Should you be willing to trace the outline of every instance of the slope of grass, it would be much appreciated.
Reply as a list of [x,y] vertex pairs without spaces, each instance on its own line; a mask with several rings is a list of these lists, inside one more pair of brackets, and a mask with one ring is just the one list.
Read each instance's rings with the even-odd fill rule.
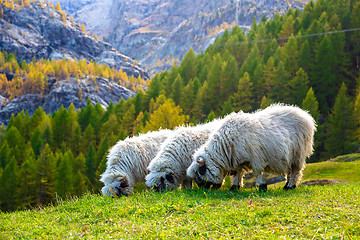
[[316,179],[335,179],[342,180],[348,182],[360,182],[360,159],[355,161],[348,162],[344,161],[330,161],[308,164],[305,169],[304,172],[303,180]]
[[192,238],[201,239],[228,239],[232,237],[244,239],[344,239],[360,239],[360,206],[359,202],[360,186],[359,182],[350,184],[339,184],[331,186],[303,186],[291,191],[285,191],[280,188],[273,188],[265,193],[260,193],[253,189],[245,189],[238,192],[231,192],[224,190],[217,191],[191,190],[181,190],[165,193],[142,191],[132,196],[120,198],[105,198],[101,196],[88,194],[78,199],[69,200],[62,202],[56,207],[47,207],[43,209],[10,213],[0,213],[0,239],[76,239],[80,238],[91,239],[142,239],[146,238],[167,239],[188,239]]

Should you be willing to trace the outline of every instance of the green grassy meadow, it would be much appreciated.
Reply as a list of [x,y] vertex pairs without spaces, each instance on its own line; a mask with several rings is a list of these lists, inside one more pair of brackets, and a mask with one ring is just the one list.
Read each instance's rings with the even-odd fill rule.
[[180,190],[164,193],[141,190],[132,196],[119,198],[107,198],[94,194],[86,194],[80,198],[63,200],[59,200],[57,206],[50,206],[39,209],[9,213],[0,213],[0,239],[119,239],[228,239],[232,238],[243,239],[360,239],[360,160],[350,162],[336,161],[308,164],[304,174],[304,179],[328,178],[344,180],[344,183],[325,186],[300,186],[294,190],[284,191],[279,183],[265,193],[260,193],[254,188],[248,188],[233,192],[223,189],[215,191],[202,189]]

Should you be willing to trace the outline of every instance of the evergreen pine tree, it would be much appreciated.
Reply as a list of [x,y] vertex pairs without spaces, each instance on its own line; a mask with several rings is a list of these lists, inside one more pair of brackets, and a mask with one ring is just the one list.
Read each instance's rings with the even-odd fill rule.
[[30,125],[31,123],[30,132],[31,132],[43,121],[46,116],[45,112],[43,111],[42,107],[38,107],[35,111],[31,118],[31,120]]
[[43,147],[44,143],[42,140],[42,133],[39,125],[32,134],[31,139],[30,138],[32,148],[35,155],[35,156],[39,156]]
[[130,105],[128,111],[124,114],[122,118],[121,123],[123,129],[126,133],[128,135],[132,135],[133,133],[135,118],[135,107],[134,105]]
[[222,110],[221,115],[224,116],[231,113],[232,111],[233,113],[233,106],[232,108],[231,98],[229,98],[222,106]]
[[220,102],[220,91],[222,86],[220,81],[222,68],[222,59],[220,54],[217,54],[214,58],[211,66],[207,76],[208,88],[208,93],[207,91],[208,99],[207,106],[208,104],[211,109],[216,109],[218,105]]
[[45,145],[39,157],[36,161],[36,180],[37,202],[39,204],[47,204],[53,201],[54,197],[55,172],[56,166],[54,157],[48,144]]
[[321,160],[321,156],[320,153],[323,152],[324,146],[324,124],[320,124],[319,120],[320,118],[320,114],[318,104],[318,102],[315,96],[314,92],[312,88],[310,88],[307,93],[305,98],[302,102],[302,109],[307,110],[315,120],[317,125],[317,129],[314,136],[314,153],[311,157],[310,161],[317,161]]
[[355,136],[356,140],[360,143],[360,88],[359,90],[355,100],[354,106],[354,110],[353,114],[355,123],[355,127],[356,131],[355,132]]
[[87,151],[89,146],[94,144],[94,140],[95,138],[94,133],[94,129],[92,125],[90,123],[85,130],[82,137],[81,142],[81,148],[80,146],[81,152],[85,154]]
[[309,111],[309,112],[315,120],[317,123],[319,120],[319,118],[320,114],[318,106],[318,102],[315,96],[314,92],[312,88],[310,88],[307,93],[306,96],[301,105],[303,109]]
[[[183,80],[183,85],[187,85],[189,81],[193,79],[195,77],[196,73],[196,65],[194,64],[196,61],[196,56],[191,47],[190,49],[186,54],[183,59],[180,65],[180,73]],[[174,94],[174,89],[173,92]]]
[[12,126],[7,132],[5,138],[11,147],[13,151],[13,155],[14,155],[17,162],[17,164],[21,165],[25,159],[25,149],[26,147],[24,138],[21,135],[15,126]]
[[88,180],[88,187],[91,189],[95,190],[96,181],[95,177],[96,177],[95,158],[96,156],[95,149],[93,145],[94,144],[90,144],[88,150],[85,161],[85,173]]
[[302,43],[299,53],[299,55],[298,66],[308,73],[312,67],[313,60],[312,59],[314,58],[312,53],[310,45],[307,39]]
[[100,144],[96,153],[95,168],[97,169],[103,157],[108,155],[107,154],[109,149],[109,143],[108,136],[105,136],[102,140]]
[[144,92],[141,90],[139,90],[135,96],[134,96],[132,101],[133,101],[135,108],[135,115],[137,116],[143,109],[144,96]]
[[74,181],[73,189],[73,193],[77,196],[79,196],[85,192],[86,188],[86,182],[87,184],[86,177],[87,179],[85,172],[85,161],[86,161],[84,156],[81,152],[74,160],[73,167],[72,166],[73,172],[73,183]]
[[182,77],[181,78],[180,73],[175,80],[172,86],[172,91],[173,89],[172,95],[173,96],[171,96],[177,106],[178,105],[180,104],[182,90],[184,85]]
[[352,117],[353,109],[353,105],[347,93],[347,89],[344,83],[343,83],[336,97],[335,102],[328,120],[326,127],[327,132],[325,144],[325,149],[329,157],[333,157],[349,153],[355,149],[353,149],[354,133],[354,122]]
[[37,195],[36,188],[36,165],[34,153],[31,151],[24,162],[21,166],[19,174],[19,194],[20,206],[23,208],[27,208],[32,206],[36,204],[36,199]]
[[0,195],[1,209],[5,211],[15,211],[18,206],[17,191],[18,193],[18,167],[16,161],[14,157],[12,157],[7,165],[4,170],[1,177],[0,182],[1,186],[0,191]]
[[290,93],[288,85],[290,75],[285,68],[283,63],[281,60],[278,66],[275,71],[275,75],[273,83],[274,85],[270,93],[270,98],[276,102],[288,102],[289,97]]
[[9,146],[7,140],[5,140],[2,145],[0,151],[0,168],[5,169],[5,168],[12,156],[12,150]]
[[271,99],[269,99],[265,96],[264,95],[261,101],[260,108],[263,109],[264,109],[271,105]]
[[232,98],[233,100],[233,108],[236,112],[241,110],[245,112],[251,111],[252,107],[252,98],[251,93],[252,83],[250,80],[249,74],[246,71],[244,75],[239,81],[238,87],[238,91],[234,94]]
[[213,121],[216,117],[216,115],[215,114],[212,110],[207,117],[207,118],[205,122],[209,122]]
[[221,103],[223,102],[236,91],[236,87],[238,79],[238,66],[235,58],[231,55],[229,55],[223,65],[222,68],[220,83],[221,88],[220,89],[220,99]]
[[53,132],[54,146],[57,148],[59,148],[71,134],[71,126],[69,120],[69,114],[67,110],[62,106],[54,113],[52,120],[53,120],[52,128]]
[[65,154],[60,156],[59,161],[59,165],[56,172],[55,189],[55,190],[60,197],[65,197],[67,193],[68,194],[72,193],[73,189],[72,190],[73,182],[73,171],[71,167],[71,160],[69,154]]
[[[173,92],[172,87],[175,80],[179,74],[179,70],[175,63],[171,69],[165,77],[164,79],[164,83],[163,90],[165,90],[165,95],[170,98]],[[146,95],[147,93],[149,91],[146,91]],[[159,92],[158,95],[160,92],[159,90]],[[156,97],[159,95],[155,96]]]
[[290,90],[290,94],[289,96],[291,100],[290,103],[297,104],[299,107],[303,100],[306,96],[309,86],[308,88],[309,82],[308,77],[305,71],[301,68],[296,72],[296,76],[291,80],[289,84]]
[[90,99],[88,97],[87,102],[87,104],[85,108],[82,108],[78,116],[78,122],[80,126],[82,131],[85,131],[86,127],[87,128],[91,121],[91,119],[94,114],[94,108],[93,104],[92,104]]
[[98,190],[99,188],[100,190],[103,185],[103,183],[99,181],[101,177],[101,173],[102,175],[105,171],[107,166],[107,155],[104,155],[100,162],[100,163],[96,172],[97,186]]
[[312,86],[319,102],[320,110],[323,113],[327,113],[329,109],[333,104],[333,99],[335,99],[336,94],[336,90],[338,86],[333,70],[336,68],[335,55],[333,47],[329,37],[325,36],[321,42],[316,52],[314,70],[312,78]]
[[181,96],[182,96],[181,98],[180,105],[186,114],[190,115],[194,104],[195,95],[194,90],[194,85],[193,80],[191,80],[182,91]]
[[[149,85],[145,95],[145,101],[144,106],[147,111],[149,108],[150,103],[151,99],[156,99],[160,94],[160,92],[162,88],[161,79],[160,81],[159,76],[158,74],[154,76]],[[171,85],[172,87],[172,84]]]

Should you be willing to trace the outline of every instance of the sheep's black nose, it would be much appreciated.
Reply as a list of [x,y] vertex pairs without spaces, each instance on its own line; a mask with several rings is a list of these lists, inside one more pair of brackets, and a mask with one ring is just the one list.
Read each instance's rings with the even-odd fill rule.
[[201,175],[205,175],[206,171],[206,165],[203,165],[199,167],[199,174]]

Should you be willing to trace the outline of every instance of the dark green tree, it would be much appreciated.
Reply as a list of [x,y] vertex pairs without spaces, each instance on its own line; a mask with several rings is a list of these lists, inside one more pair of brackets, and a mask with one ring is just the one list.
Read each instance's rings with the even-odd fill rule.
[[233,95],[232,99],[232,103],[234,111],[239,111],[241,110],[245,112],[249,112],[252,108],[252,97],[251,93],[252,83],[250,80],[250,76],[246,71],[244,75],[239,81],[238,88],[237,92]]
[[194,92],[194,84],[193,80],[191,80],[182,91],[181,96],[182,96],[181,98],[180,105],[183,110],[185,114],[191,115],[192,111],[192,109],[194,106],[195,93]]
[[73,171],[73,180],[74,184],[73,187],[73,191],[74,195],[79,196],[84,193],[86,189],[87,179],[85,171],[85,161],[86,161],[84,156],[81,152],[74,160],[72,167]]
[[15,211],[18,206],[18,199],[17,195],[18,191],[18,167],[16,161],[14,157],[12,157],[7,165],[4,170],[1,177],[0,182],[1,186],[0,191],[0,195],[1,209],[5,211]]
[[274,73],[275,74],[273,82],[273,87],[270,93],[270,98],[276,102],[288,102],[289,100],[290,95],[289,86],[289,81],[290,75],[285,68],[283,63],[281,60],[280,62]]
[[172,86],[172,90],[173,90],[171,98],[173,99],[176,105],[179,105],[181,100],[181,94],[184,87],[184,83],[182,78],[179,73]]
[[[192,48],[190,48],[190,49],[186,54],[181,62],[180,67],[180,74],[183,80],[183,85],[187,85],[189,81],[195,78],[196,74],[196,65],[194,64],[196,61],[196,56]],[[174,100],[176,103],[175,99]]]
[[336,91],[338,86],[334,73],[336,66],[334,49],[330,40],[328,36],[324,36],[324,37],[316,51],[315,62],[313,74],[311,78],[312,86],[319,102],[320,110],[324,114],[328,112],[330,108],[329,106],[332,106],[336,95]]
[[300,106],[304,98],[305,98],[309,88],[309,82],[308,77],[305,71],[301,68],[296,72],[296,76],[291,80],[289,84],[290,90],[290,103],[296,104],[296,105]]
[[88,150],[85,161],[85,174],[88,180],[89,185],[90,189],[93,189],[94,191],[94,187],[96,186],[96,178],[95,180],[96,174],[95,162],[96,154],[95,149],[93,145],[94,144],[90,144]]
[[5,140],[2,145],[0,151],[0,166],[2,169],[6,169],[5,168],[12,156],[12,150],[9,146],[7,140]]
[[26,208],[34,206],[36,203],[37,192],[36,189],[36,166],[35,157],[33,152],[30,152],[27,157],[23,164],[21,166],[19,173],[19,180],[18,178],[19,186],[19,199],[21,208]]
[[64,153],[66,154],[60,156],[59,159],[59,165],[56,172],[55,189],[55,190],[60,197],[64,197],[68,194],[72,193],[73,191],[72,187],[75,183],[73,181],[73,171],[71,162],[74,159],[70,159],[70,155],[68,153]]
[[217,54],[214,58],[211,66],[207,76],[208,88],[208,93],[207,91],[208,99],[207,106],[208,104],[211,109],[216,109],[220,101],[220,91],[223,86],[221,86],[220,77],[221,79],[222,65],[222,59],[220,54]]
[[39,157],[36,161],[36,180],[37,202],[39,204],[48,204],[54,200],[54,189],[55,181],[56,173],[55,175],[56,167],[55,160],[50,148],[46,143]]
[[329,157],[334,157],[339,155],[343,155],[349,153],[353,151],[354,133],[354,121],[352,113],[353,113],[353,105],[350,98],[347,94],[347,89],[344,83],[343,83],[336,97],[335,103],[333,107],[326,126],[326,133],[325,148],[326,152]]
[[100,163],[104,156],[108,156],[107,155],[110,145],[109,147],[109,143],[108,136],[105,136],[102,140],[100,144],[96,153],[95,168],[97,169]]

